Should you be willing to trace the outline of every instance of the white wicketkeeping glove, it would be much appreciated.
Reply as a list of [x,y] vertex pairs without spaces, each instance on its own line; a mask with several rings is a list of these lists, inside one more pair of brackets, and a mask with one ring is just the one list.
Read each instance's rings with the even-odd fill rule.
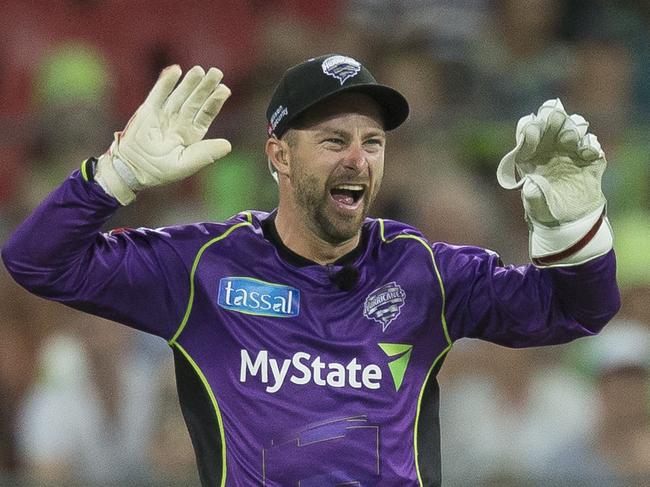
[[136,111],[123,131],[115,133],[115,138],[108,151],[99,158],[95,178],[105,191],[116,198],[122,205],[126,205],[135,199],[136,191],[181,180],[229,153],[232,148],[226,139],[203,139],[209,127],[230,95],[230,89],[220,83],[223,75],[219,69],[210,68],[206,74],[202,67],[196,66],[189,70],[181,82],[175,87],[182,74],[181,68],[174,64],[163,71],[144,102]]
[[530,230],[530,254],[534,263],[541,266],[577,265],[604,254],[612,248],[612,235],[605,213],[606,201],[601,189],[601,179],[606,166],[605,156],[597,139],[593,134],[587,133],[588,123],[581,115],[567,115],[560,99],[546,101],[537,112],[519,119],[516,131],[517,146],[501,160],[497,170],[497,177],[501,186],[507,189],[520,188],[526,216]]

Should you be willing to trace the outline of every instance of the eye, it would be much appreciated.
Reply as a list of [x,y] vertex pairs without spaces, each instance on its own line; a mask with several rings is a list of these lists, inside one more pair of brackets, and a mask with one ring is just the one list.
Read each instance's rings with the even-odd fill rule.
[[340,151],[346,146],[346,142],[343,138],[339,137],[328,137],[323,140],[323,147],[329,150]]
[[365,141],[364,145],[371,148],[371,149],[376,150],[382,148],[384,145],[384,140],[380,138],[372,138]]
[[325,142],[328,142],[333,144],[342,145],[344,144],[344,140],[340,138],[334,137],[330,138],[325,139]]

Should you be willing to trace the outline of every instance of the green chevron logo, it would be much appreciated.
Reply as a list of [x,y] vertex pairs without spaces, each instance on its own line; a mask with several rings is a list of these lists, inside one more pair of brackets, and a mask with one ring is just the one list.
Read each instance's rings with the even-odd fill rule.
[[413,346],[405,344],[385,343],[378,343],[379,347],[390,357],[399,356],[388,363],[389,368],[393,379],[396,391],[399,391],[410,359]]

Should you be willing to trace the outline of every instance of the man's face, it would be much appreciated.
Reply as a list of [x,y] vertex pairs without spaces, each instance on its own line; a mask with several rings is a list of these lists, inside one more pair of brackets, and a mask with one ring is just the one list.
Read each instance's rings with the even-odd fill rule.
[[370,97],[356,93],[344,93],[311,109],[296,128],[290,129],[284,137],[288,145],[290,158],[289,175],[289,188],[309,226],[323,239],[331,243],[341,243],[354,237],[358,232],[380,188],[384,167],[385,134],[379,107]]

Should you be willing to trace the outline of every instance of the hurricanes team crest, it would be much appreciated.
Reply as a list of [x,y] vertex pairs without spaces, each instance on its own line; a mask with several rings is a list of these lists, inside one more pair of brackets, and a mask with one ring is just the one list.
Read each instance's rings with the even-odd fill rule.
[[341,85],[343,85],[345,81],[357,75],[361,69],[361,64],[353,58],[339,55],[329,57],[322,62],[322,69],[324,73],[339,80]]
[[399,316],[401,309],[404,305],[405,301],[405,293],[401,286],[393,281],[371,292],[367,297],[364,304],[364,316],[381,324],[384,332],[392,321]]

